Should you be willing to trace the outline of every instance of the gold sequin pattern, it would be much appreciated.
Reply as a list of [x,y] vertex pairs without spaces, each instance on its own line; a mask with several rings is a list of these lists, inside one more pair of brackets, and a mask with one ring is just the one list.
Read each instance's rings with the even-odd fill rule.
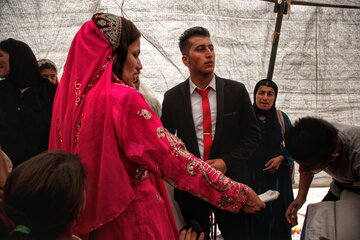
[[148,171],[143,168],[137,168],[135,171],[135,173],[134,178],[140,181],[142,181],[147,177],[148,173]]
[[82,95],[81,92],[81,83],[74,82],[75,86],[75,97],[76,95],[75,101],[75,105],[78,106],[89,90],[95,85],[102,75],[108,65],[112,59],[112,57],[111,56],[107,56],[107,61],[101,68],[98,74],[92,79],[88,82],[84,89]]
[[178,188],[178,186],[177,182],[173,179],[169,178],[165,176],[162,177],[163,179],[164,180],[173,187],[176,188]]
[[[203,162],[200,162],[194,159],[190,159],[187,163],[186,166],[186,170],[190,176],[194,176],[198,174],[199,173],[201,173],[204,178],[209,185],[213,187],[217,190],[220,191],[225,192],[229,190],[233,187],[235,183],[234,181],[230,181],[228,177],[227,177],[219,171],[213,168],[207,164]],[[208,175],[211,174],[212,176]]]
[[163,127],[159,127],[157,130],[157,134],[160,139],[164,139],[166,135],[166,137],[168,140],[170,144],[170,146],[169,150],[171,154],[175,154],[175,156],[181,155],[182,156],[186,158],[190,158],[191,155],[186,148],[184,143],[176,136],[175,136],[168,132],[168,130]]
[[141,116],[142,116],[147,120],[149,120],[151,117],[151,113],[147,110],[145,109],[141,109],[143,110],[138,111],[138,115]]
[[81,86],[81,83],[77,83],[75,80],[74,84],[75,90],[75,97],[76,95],[75,101],[75,105],[78,106],[80,101],[81,89],[80,90]]
[[[241,191],[239,191],[240,185],[238,182],[236,188],[235,192],[236,191],[233,195],[234,196],[229,196],[226,194],[222,195],[222,197],[217,200],[216,205],[217,207],[221,209],[225,209],[232,212],[237,212],[242,205],[243,205],[244,199],[246,195],[248,188],[245,186],[242,187]],[[235,204],[234,202],[235,200]]]

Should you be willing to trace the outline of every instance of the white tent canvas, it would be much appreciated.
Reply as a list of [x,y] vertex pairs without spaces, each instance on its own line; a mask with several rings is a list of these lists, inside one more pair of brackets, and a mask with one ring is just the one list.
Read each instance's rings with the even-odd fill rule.
[[[211,32],[216,54],[216,74],[244,83],[252,97],[253,88],[258,80],[266,78],[276,17],[274,10],[274,3],[257,0],[176,1],[168,0],[96,0],[80,0],[74,1],[56,0],[6,0],[0,0],[0,40],[11,37],[28,43],[38,58],[49,58],[57,64],[61,75],[72,39],[83,23],[91,19],[92,15],[97,12],[108,12],[127,17],[135,23],[142,33],[142,47],[141,58],[144,68],[141,75],[141,80],[161,102],[165,91],[188,78],[188,72],[181,60],[181,55],[177,45],[180,34],[187,28],[198,25],[208,28]],[[284,15],[273,78],[280,88],[276,106],[288,114],[292,121],[307,115],[322,117],[330,121],[356,125],[360,125],[360,86],[359,82],[360,70],[360,9],[354,9],[292,5],[289,19]],[[360,7],[359,0],[317,0],[318,3],[345,5]]]

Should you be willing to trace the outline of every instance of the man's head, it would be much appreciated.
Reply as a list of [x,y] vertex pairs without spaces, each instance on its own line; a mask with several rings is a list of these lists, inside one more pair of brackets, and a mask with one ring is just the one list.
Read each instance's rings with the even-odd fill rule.
[[188,39],[194,36],[206,37],[210,38],[210,34],[208,30],[205,28],[198,26],[187,29],[183,33],[179,39],[179,47],[182,54],[183,55],[187,55],[189,54],[189,50],[191,46],[191,44]]
[[337,151],[338,137],[338,130],[328,122],[324,120],[310,117],[306,117],[296,121],[294,125],[288,128],[285,133],[285,142],[288,151],[294,158],[305,170],[309,170],[314,172],[317,170],[321,170],[327,167],[329,163],[334,162],[339,155]]
[[179,47],[181,52],[183,56],[182,59],[184,64],[189,68],[190,72],[197,72],[201,74],[212,74],[214,70],[215,64],[215,58],[214,47],[210,39],[210,35],[209,31],[205,28],[201,27],[193,27],[188,29],[180,36],[179,41]]

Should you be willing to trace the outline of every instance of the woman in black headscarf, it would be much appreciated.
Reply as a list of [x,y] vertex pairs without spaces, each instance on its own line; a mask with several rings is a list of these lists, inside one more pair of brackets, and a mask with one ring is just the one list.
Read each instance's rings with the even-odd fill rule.
[[266,208],[262,211],[254,214],[251,219],[251,239],[266,240],[291,239],[291,227],[288,223],[285,217],[285,212],[288,206],[293,200],[292,186],[289,167],[293,161],[283,144],[283,137],[281,123],[282,121],[284,125],[284,129],[292,123],[284,112],[275,109],[275,103],[278,91],[277,85],[272,81],[267,79],[263,79],[256,84],[254,91],[254,102],[253,106],[256,114],[261,131],[262,136],[260,144],[258,148],[249,160],[249,167],[250,185],[258,195],[269,190],[276,190],[280,192],[279,198],[271,202],[266,203]]
[[56,86],[41,76],[36,59],[32,51],[28,45],[20,41],[9,38],[0,42],[0,77],[5,79],[0,81],[0,144],[2,149],[9,157],[12,161],[14,167],[29,158],[47,149],[52,109],[52,104],[56,89]]

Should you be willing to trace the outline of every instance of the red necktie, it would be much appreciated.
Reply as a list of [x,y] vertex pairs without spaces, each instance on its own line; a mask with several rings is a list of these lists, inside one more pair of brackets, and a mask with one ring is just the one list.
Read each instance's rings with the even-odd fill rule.
[[203,159],[205,161],[209,159],[210,152],[212,143],[212,126],[211,115],[210,106],[209,102],[208,95],[210,88],[208,88],[204,90],[196,89],[196,90],[202,97],[203,120],[203,142],[204,146]]

